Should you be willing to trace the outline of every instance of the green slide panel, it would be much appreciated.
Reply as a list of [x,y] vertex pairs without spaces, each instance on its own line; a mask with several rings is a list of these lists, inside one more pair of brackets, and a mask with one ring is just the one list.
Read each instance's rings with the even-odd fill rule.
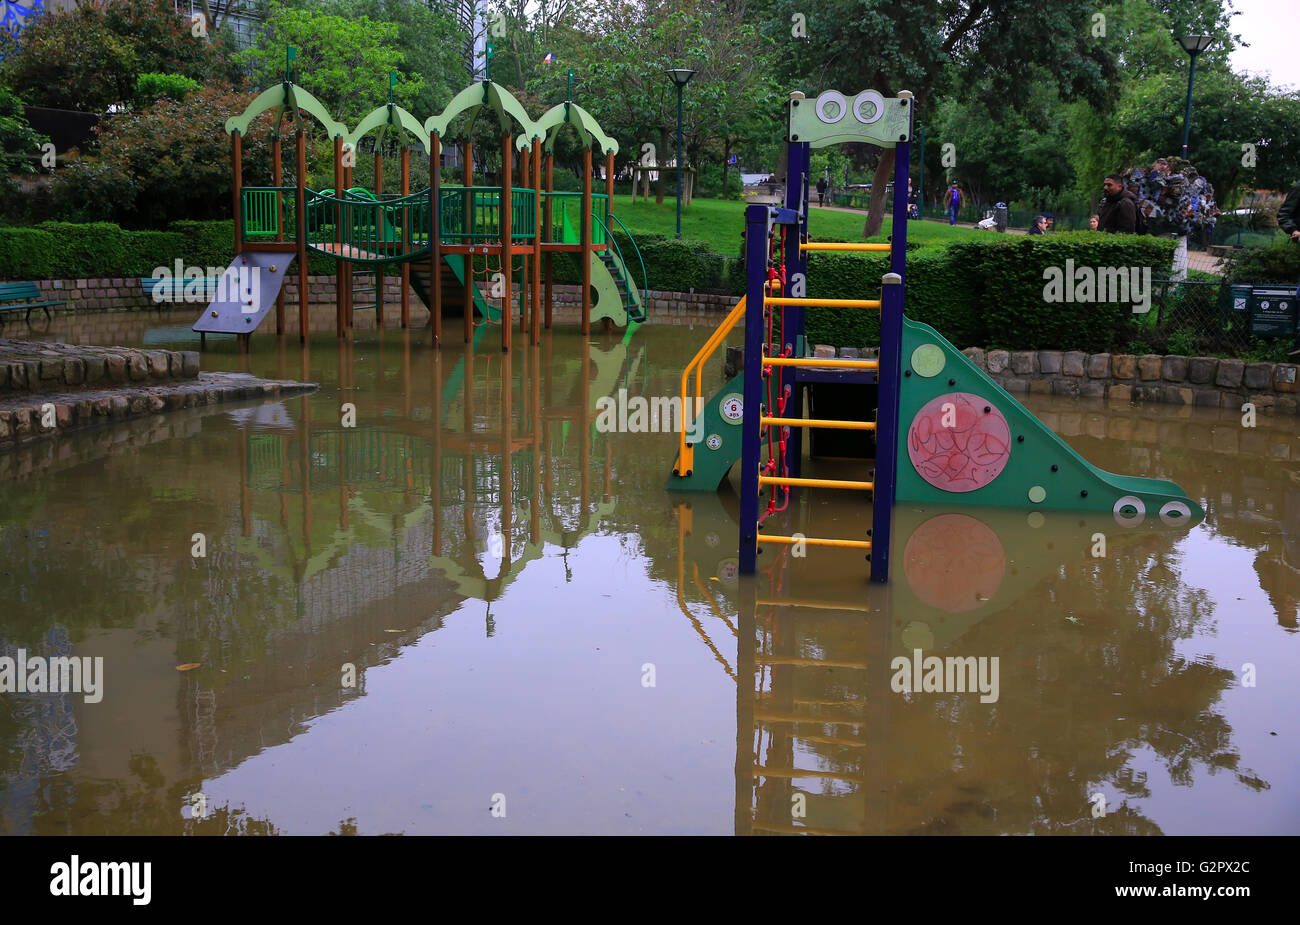
[[690,475],[679,476],[674,472],[670,473],[667,487],[671,491],[716,492],[741,454],[744,383],[743,371],[730,379],[704,403],[703,426],[699,441],[694,443],[693,469]]
[[589,252],[588,257],[590,266],[592,287],[595,291],[590,315],[593,321],[608,317],[616,327],[627,326],[629,319],[627,311],[615,280],[597,253]]
[[[474,300],[475,306],[481,316],[492,322],[500,322],[500,312],[499,308],[489,303],[483,296],[477,285],[474,289]],[[464,257],[459,254],[448,254],[441,257],[447,264],[463,287],[465,283],[465,272]]]
[[1092,466],[930,326],[904,318],[896,499],[897,504],[942,504],[959,506],[1090,512],[1112,515],[1121,526],[1135,526],[1150,517],[1171,526],[1192,526],[1204,520],[1204,510],[1177,485],[1165,480],[1115,475]]

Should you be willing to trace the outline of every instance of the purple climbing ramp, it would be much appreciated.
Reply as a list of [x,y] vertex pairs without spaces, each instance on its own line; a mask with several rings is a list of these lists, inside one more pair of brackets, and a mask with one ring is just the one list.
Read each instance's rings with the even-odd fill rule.
[[251,249],[236,256],[219,281],[215,297],[206,310],[193,325],[192,330],[202,333],[247,334],[255,330],[273,307],[284,280],[289,265],[295,256],[292,252]]

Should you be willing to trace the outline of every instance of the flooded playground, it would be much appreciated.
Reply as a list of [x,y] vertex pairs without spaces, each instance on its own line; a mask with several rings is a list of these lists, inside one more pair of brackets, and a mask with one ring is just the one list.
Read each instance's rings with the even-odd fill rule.
[[[0,832],[7,834],[533,834],[590,833],[1293,834],[1300,819],[1294,668],[1300,588],[1300,443],[1288,418],[1248,430],[1228,411],[1028,395],[1023,403],[1098,468],[1177,481],[1208,514],[1192,529],[1058,513],[897,507],[891,582],[871,586],[861,550],[764,548],[754,578],[737,575],[737,493],[673,495],[665,489],[678,442],[670,433],[606,433],[596,425],[596,400],[615,394],[673,396],[705,329],[657,324],[585,338],[563,327],[503,355],[496,326],[469,348],[455,335],[436,353],[426,331],[358,330],[354,344],[317,335],[308,349],[259,335],[249,356],[211,340],[202,367],[320,382],[319,392],[280,401],[193,410],[71,435],[15,451],[0,483],[1,654],[102,656],[102,700],[64,693],[0,698]],[[867,497],[803,493],[776,519],[782,533],[849,536],[871,521]],[[979,662],[980,689],[934,690],[916,653]],[[122,342],[197,349],[178,318],[146,319]],[[857,464],[813,460],[810,473],[850,478]],[[75,318],[54,336],[75,339]],[[706,374],[720,384],[720,354]]]

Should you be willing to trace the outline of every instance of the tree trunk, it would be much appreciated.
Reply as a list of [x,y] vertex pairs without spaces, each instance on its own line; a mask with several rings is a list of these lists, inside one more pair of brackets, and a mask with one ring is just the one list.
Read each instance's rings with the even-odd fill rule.
[[727,184],[729,173],[729,168],[730,154],[732,142],[729,137],[724,140],[724,149],[722,173],[722,189],[721,194],[724,199],[727,193]]
[[[869,210],[864,225],[863,236],[867,238],[880,234],[886,209],[886,187],[892,172],[895,159],[895,150],[890,148],[883,151],[874,175],[869,202]],[[904,177],[902,182],[907,182]]]
[[668,132],[660,128],[660,144],[656,154],[656,164],[658,168],[659,178],[657,186],[656,203],[662,205],[665,197],[665,186],[668,181],[667,172],[663,167],[664,151],[668,150]]

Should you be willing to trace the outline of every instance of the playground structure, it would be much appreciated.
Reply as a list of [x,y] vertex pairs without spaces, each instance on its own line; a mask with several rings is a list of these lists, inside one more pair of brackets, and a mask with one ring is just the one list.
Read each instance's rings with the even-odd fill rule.
[[[274,307],[277,335],[285,333],[285,296],[282,289],[290,261],[297,260],[300,340],[306,340],[308,309],[307,258],[314,253],[337,258],[336,335],[346,337],[357,307],[354,277],[356,269],[373,273],[374,309],[382,325],[384,269],[396,264],[401,276],[401,326],[409,326],[411,288],[430,308],[433,345],[441,346],[444,316],[462,316],[464,341],[471,342],[476,324],[501,324],[502,350],[510,350],[514,316],[511,283],[517,284],[520,327],[538,345],[541,326],[553,327],[554,253],[574,253],[581,267],[581,332],[588,334],[593,317],[622,327],[646,321],[647,283],[637,243],[613,212],[613,167],[618,145],[580,105],[566,99],[533,121],[511,92],[486,78],[461,90],[442,113],[421,122],[393,101],[391,76],[388,103],[367,114],[352,131],[332,118],[319,101],[292,82],[288,68],[283,82],[263,91],[242,113],[224,123],[231,138],[236,252],[226,276],[239,281],[237,294],[215,299],[192,327],[196,332],[240,335],[241,347]],[[257,118],[273,112],[271,185],[244,186],[242,142]],[[582,192],[557,192],[554,188],[554,144],[565,125],[575,128],[582,144]],[[307,187],[307,117],[313,118],[333,142],[333,188],[317,190]],[[499,135],[501,164],[497,186],[475,185],[473,132],[479,117]],[[463,186],[443,186],[440,167],[444,142],[453,143],[452,123],[462,116]],[[361,140],[375,132],[374,191],[353,186],[352,173]],[[384,192],[383,139],[390,133],[401,141],[397,193]],[[430,188],[410,191],[410,151],[421,143],[429,157]],[[296,153],[293,185],[286,185],[281,133],[288,116]],[[593,192],[593,149],[604,155],[605,192]],[[613,234],[616,225],[632,245],[627,260]],[[491,287],[486,297],[475,282],[479,276]]]
[[[1125,528],[1157,515],[1165,524],[1193,526],[1205,517],[1201,507],[1170,481],[1113,475],[1089,464],[934,329],[904,317],[908,206],[906,177],[912,140],[913,98],[907,90],[890,99],[871,89],[849,98],[832,89],[811,100],[792,92],[788,105],[786,198],[783,206],[750,205],[746,211],[746,293],[684,370],[681,382],[682,406],[705,416],[701,442],[691,442],[684,426],[669,490],[716,491],[737,461],[741,462],[738,570],[753,574],[762,545],[845,548],[865,551],[873,581],[888,581],[894,504],[1018,508],[1030,511],[1104,512]],[[895,175],[890,243],[813,243],[807,233],[810,149],[851,140],[893,149]],[[871,494],[872,527],[861,537],[825,538],[759,532],[764,521],[787,508],[794,488],[843,490]],[[828,307],[881,311],[881,340],[877,359],[815,359],[805,336],[805,311]],[[883,275],[881,298],[831,299],[808,297],[808,254],[816,251],[888,252],[891,271]],[[856,431],[874,436],[874,469],[866,479],[802,478],[803,430]],[[701,406],[703,365],[740,320],[745,319],[744,368]],[[855,419],[829,420],[804,416],[805,401],[818,384],[853,385],[863,397]],[[769,495],[760,514],[761,493]]]

